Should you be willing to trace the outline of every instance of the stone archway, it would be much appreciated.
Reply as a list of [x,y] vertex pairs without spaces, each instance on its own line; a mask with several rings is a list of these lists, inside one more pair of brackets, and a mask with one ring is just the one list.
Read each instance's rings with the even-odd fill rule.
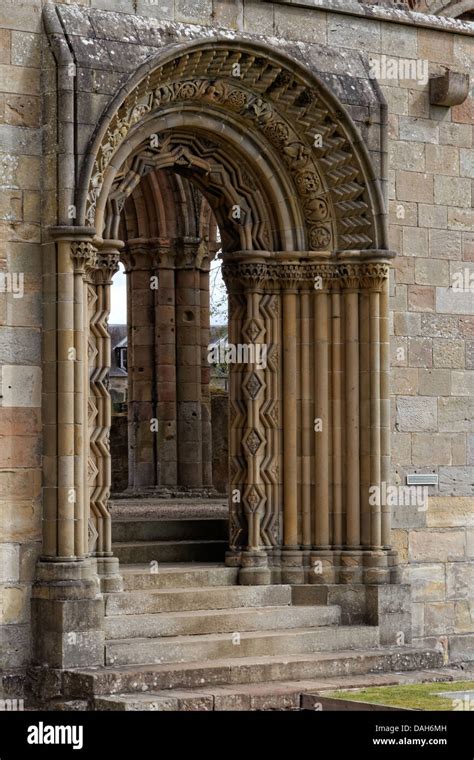
[[[230,546],[227,562],[240,567],[240,583],[387,583],[396,581],[396,557],[390,546],[390,512],[368,493],[389,480],[389,388],[388,277],[391,254],[387,249],[386,216],[380,187],[366,149],[346,110],[311,71],[262,44],[223,40],[173,46],[143,66],[115,98],[101,121],[86,155],[76,193],[76,227],[54,230],[58,251],[58,306],[68,328],[58,327],[57,385],[65,410],[56,427],[56,466],[64,492],[54,492],[48,509],[41,579],[51,578],[50,566],[75,562],[77,582],[93,579],[96,566],[104,589],[120,589],[120,570],[112,553],[107,502],[110,486],[110,400],[105,386],[110,350],[107,328],[110,281],[124,243],[118,239],[121,210],[134,188],[152,170],[167,170],[191,179],[205,196],[222,231],[224,272],[230,298],[230,342],[237,346],[265,347],[265,362],[255,360],[258,352],[230,368]],[[73,366],[64,352],[73,342],[75,360]]]

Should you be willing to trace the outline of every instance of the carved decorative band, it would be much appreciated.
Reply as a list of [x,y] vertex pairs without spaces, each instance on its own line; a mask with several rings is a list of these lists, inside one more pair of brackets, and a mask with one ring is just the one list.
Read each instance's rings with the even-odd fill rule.
[[389,277],[390,265],[385,262],[322,263],[294,262],[289,263],[265,262],[239,262],[237,263],[224,263],[222,269],[223,277],[230,291],[237,291],[243,288],[250,289],[301,288],[310,286],[316,290],[328,290],[337,284],[344,289],[380,290],[384,282]]

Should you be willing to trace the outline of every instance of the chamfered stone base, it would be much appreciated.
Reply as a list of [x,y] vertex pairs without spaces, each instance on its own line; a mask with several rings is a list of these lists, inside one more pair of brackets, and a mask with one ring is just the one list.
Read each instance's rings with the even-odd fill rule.
[[72,668],[87,665],[102,665],[104,660],[104,603],[100,591],[94,564],[87,560],[65,563],[39,562],[37,566],[37,579],[33,587],[32,598],[32,622],[34,647],[33,656],[33,664],[54,668]]
[[302,585],[307,584],[322,585],[333,584],[351,587],[361,585],[399,585],[401,576],[398,565],[398,556],[395,550],[388,548],[378,550],[318,549],[303,549],[297,546],[285,546],[283,547],[261,547],[252,550],[233,547],[226,553],[225,564],[230,567],[240,567],[239,582],[243,585],[279,584]]

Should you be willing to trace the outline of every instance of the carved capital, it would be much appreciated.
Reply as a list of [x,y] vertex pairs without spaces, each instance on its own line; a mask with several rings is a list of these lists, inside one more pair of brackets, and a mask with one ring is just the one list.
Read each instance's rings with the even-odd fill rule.
[[120,259],[127,273],[134,271],[150,271],[153,269],[155,259],[153,250],[147,245],[128,245],[120,254]]
[[202,256],[201,240],[198,238],[190,238],[177,239],[175,264],[177,269],[194,269],[199,267],[199,261]]
[[225,283],[230,292],[237,292],[244,289],[246,290],[259,289],[263,287],[268,278],[268,267],[266,263],[262,262],[241,262],[239,263],[224,263],[222,267],[222,275]]
[[390,268],[389,264],[382,262],[369,262],[362,265],[360,272],[360,288],[376,291],[380,291],[389,276]]
[[300,263],[283,263],[272,267],[272,274],[281,286],[282,290],[289,291],[296,290],[298,286],[304,279],[304,269]]
[[360,282],[361,268],[359,263],[340,263],[337,268],[338,274],[338,278],[343,289],[351,291],[358,290],[360,286]]
[[327,292],[332,288],[334,283],[337,278],[337,270],[334,265],[321,263],[322,264],[312,264],[307,266],[306,269],[309,276],[308,279],[316,292]]
[[71,243],[71,255],[73,259],[76,273],[85,275],[90,273],[96,266],[97,262],[97,250],[90,241],[76,241]]
[[95,275],[96,284],[107,285],[111,285],[114,274],[118,271],[119,267],[120,255],[117,251],[113,253],[99,253],[97,257],[97,265]]
[[389,276],[390,266],[387,262],[342,262],[337,265],[337,274],[341,287],[346,290],[365,290],[380,291]]

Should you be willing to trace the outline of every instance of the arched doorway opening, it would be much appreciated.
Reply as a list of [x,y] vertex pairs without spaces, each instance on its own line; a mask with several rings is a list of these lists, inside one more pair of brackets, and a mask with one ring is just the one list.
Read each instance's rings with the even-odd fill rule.
[[[106,505],[110,489],[110,454],[107,446],[111,404],[104,386],[108,359],[107,307],[111,273],[125,250],[122,213],[136,187],[154,177],[176,177],[201,191],[221,231],[223,270],[229,296],[229,343],[250,348],[246,361],[232,363],[230,376],[229,563],[240,567],[240,583],[383,583],[396,581],[396,559],[390,545],[390,509],[370,494],[389,479],[388,278],[390,253],[387,249],[386,218],[381,189],[366,149],[347,112],[317,77],[300,64],[260,44],[214,40],[172,48],[142,68],[116,97],[99,126],[84,162],[78,197],[79,217],[75,241],[63,236],[63,248],[82,262],[75,271],[78,292],[84,281],[88,290],[89,312],[78,315],[77,344],[88,337],[90,387],[80,386],[88,402],[88,424],[79,408],[77,424],[89,429],[75,474],[84,489],[76,508],[83,522],[72,530],[83,553],[87,526],[89,551],[96,559],[104,585],[120,577],[110,543],[110,514]],[[179,253],[185,257],[191,244],[194,260],[203,253],[180,232]],[[195,335],[189,353],[202,345]],[[84,484],[84,463],[88,463],[88,484]],[[201,463],[204,443],[201,418]],[[196,367],[193,385],[200,385]],[[136,466],[138,478],[147,470]],[[170,246],[164,242],[163,261]]]

